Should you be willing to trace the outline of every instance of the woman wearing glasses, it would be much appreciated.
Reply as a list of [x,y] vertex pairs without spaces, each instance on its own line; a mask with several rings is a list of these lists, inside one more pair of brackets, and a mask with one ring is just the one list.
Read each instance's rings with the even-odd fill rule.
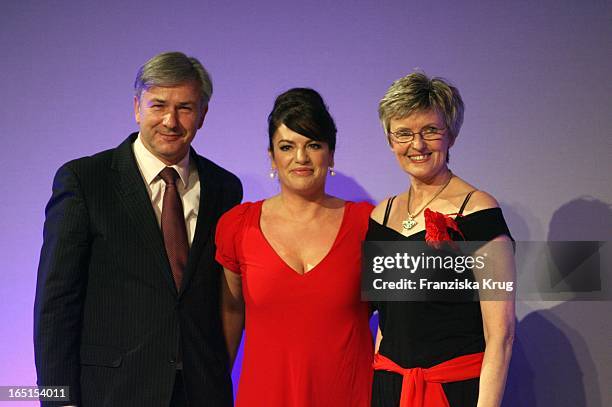
[[326,175],[332,173],[337,128],[320,95],[315,90],[298,88],[279,95],[269,116],[269,153],[273,172],[280,182],[280,194],[262,201],[242,204],[227,212],[219,221],[216,237],[217,259],[224,267],[225,285],[222,294],[223,323],[231,361],[236,353],[246,316],[244,356],[236,406],[297,407],[326,406],[367,407],[370,403],[373,345],[368,323],[369,313],[368,304],[360,301],[360,252],[373,206],[367,203],[346,202],[325,193]]
[[[377,336],[372,406],[445,406],[458,407],[481,406],[493,407],[501,404],[511,352],[514,327],[514,301],[446,302],[380,302],[376,304],[379,314],[379,330]],[[450,149],[456,141],[463,119],[464,105],[457,89],[438,77],[431,79],[422,73],[413,73],[394,82],[379,104],[379,115],[392,151],[400,166],[408,176],[409,185],[406,190],[380,203],[372,213],[366,240],[374,241],[425,240],[427,223],[433,213],[459,230],[449,232],[455,240],[505,241],[497,262],[507,275],[513,275],[514,265],[510,234],[496,200],[451,172],[448,166]]]

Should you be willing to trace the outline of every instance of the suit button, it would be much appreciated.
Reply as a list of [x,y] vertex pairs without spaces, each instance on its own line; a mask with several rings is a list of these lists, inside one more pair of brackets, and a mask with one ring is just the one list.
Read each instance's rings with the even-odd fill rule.
[[170,359],[169,362],[172,366],[173,365],[177,362],[173,359]]

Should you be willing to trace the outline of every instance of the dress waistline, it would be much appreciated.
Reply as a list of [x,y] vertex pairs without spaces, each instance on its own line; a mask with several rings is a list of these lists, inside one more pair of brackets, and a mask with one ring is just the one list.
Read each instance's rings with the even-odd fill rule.
[[374,370],[383,370],[393,372],[403,376],[401,395],[399,407],[450,407],[441,383],[455,382],[479,377],[484,353],[480,352],[457,357],[426,369],[418,367],[405,369],[384,356],[377,353],[374,358],[373,366]]

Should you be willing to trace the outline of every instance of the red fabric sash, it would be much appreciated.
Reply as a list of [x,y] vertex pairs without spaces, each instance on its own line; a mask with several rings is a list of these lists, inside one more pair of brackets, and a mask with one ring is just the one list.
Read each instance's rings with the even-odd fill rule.
[[373,366],[374,370],[385,370],[403,375],[400,407],[450,407],[444,392],[441,383],[460,381],[479,377],[484,353],[482,352],[457,357],[426,369],[417,367],[408,369],[403,368],[384,356],[377,353],[374,358]]

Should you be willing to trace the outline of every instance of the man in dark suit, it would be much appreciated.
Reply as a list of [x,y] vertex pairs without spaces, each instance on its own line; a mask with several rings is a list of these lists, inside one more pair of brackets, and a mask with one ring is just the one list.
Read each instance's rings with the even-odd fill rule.
[[220,267],[214,260],[214,230],[219,216],[242,199],[242,187],[237,177],[198,154],[190,146],[197,131],[203,124],[212,90],[209,75],[198,60],[177,52],[158,54],[141,67],[135,81],[134,112],[140,131],[131,135],[117,148],[69,162],[59,169],[54,179],[52,196],[47,206],[35,304],[35,357],[39,386],[70,386],[70,402],[44,403],[46,405],[111,406],[232,406],[232,389],[228,361],[219,310],[219,287]]

